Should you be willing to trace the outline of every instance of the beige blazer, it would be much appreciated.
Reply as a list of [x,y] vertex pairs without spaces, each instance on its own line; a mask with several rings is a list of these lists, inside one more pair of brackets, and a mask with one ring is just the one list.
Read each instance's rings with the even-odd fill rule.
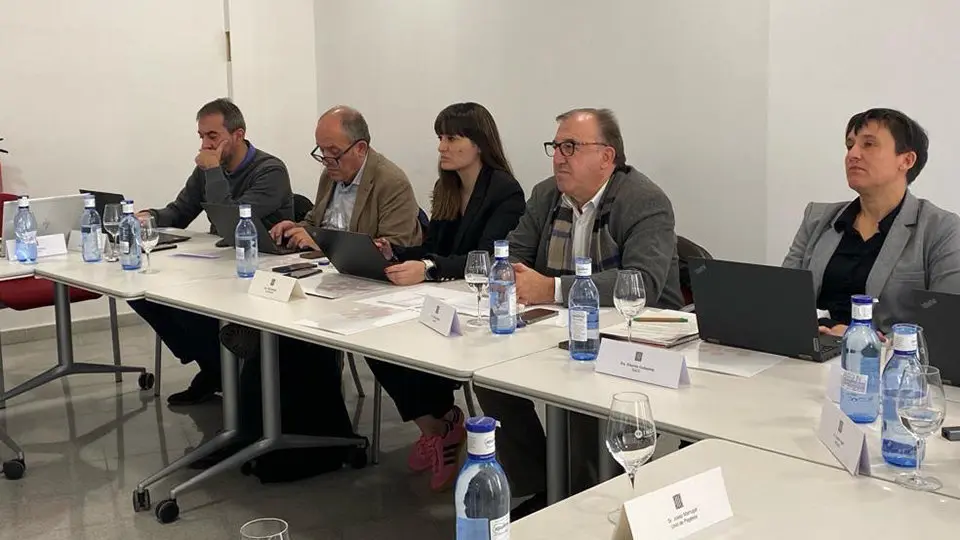
[[[357,192],[356,201],[350,222],[350,231],[369,235],[374,238],[385,238],[392,244],[400,246],[420,245],[422,238],[422,231],[418,220],[419,208],[412,186],[404,172],[395,164],[372,148],[369,148],[366,162]],[[327,207],[333,194],[336,182],[324,171],[320,178],[314,207],[300,224],[307,226],[320,227]]]

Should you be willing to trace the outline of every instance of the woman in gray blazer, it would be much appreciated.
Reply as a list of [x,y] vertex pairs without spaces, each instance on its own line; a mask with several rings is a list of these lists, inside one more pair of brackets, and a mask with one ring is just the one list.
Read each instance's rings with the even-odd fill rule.
[[960,294],[960,217],[912,194],[908,188],[927,163],[928,137],[919,124],[901,112],[889,109],[871,109],[853,116],[847,124],[845,168],[848,185],[860,195],[852,202],[807,204],[802,223],[783,263],[783,267],[809,269],[813,275],[822,332],[841,336],[850,322],[850,295],[867,294],[879,299],[873,318],[881,331],[888,333],[892,324],[910,320],[912,289],[922,289]]

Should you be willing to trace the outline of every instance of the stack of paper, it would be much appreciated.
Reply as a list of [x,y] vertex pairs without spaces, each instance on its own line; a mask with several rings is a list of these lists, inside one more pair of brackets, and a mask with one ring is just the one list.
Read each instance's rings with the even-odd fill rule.
[[[638,317],[634,321],[632,325],[631,340],[634,342],[663,347],[673,347],[697,339],[699,335],[696,314],[670,310],[651,309],[647,309]],[[627,340],[627,324],[625,322],[619,325],[601,330],[601,336],[617,339]],[[642,321],[646,318],[676,319],[675,321],[667,322],[652,322]]]
[[355,303],[350,306],[317,319],[305,319],[296,321],[297,324],[343,335],[349,335],[414,319],[418,316],[416,312],[404,309]]
[[[424,300],[428,296],[438,299],[454,307],[460,314],[476,315],[477,311],[476,295],[468,292],[452,290],[448,288],[431,285],[425,285],[404,289],[399,291],[358,300],[359,303],[378,306],[383,306],[413,310],[417,312],[421,310]],[[489,302],[487,298],[483,298],[480,305],[481,313],[487,313],[489,309]]]

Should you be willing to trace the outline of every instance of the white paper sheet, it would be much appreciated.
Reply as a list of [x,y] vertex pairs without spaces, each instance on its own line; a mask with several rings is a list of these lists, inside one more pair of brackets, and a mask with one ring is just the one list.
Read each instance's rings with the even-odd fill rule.
[[748,378],[756,375],[782,362],[785,357],[771,354],[708,343],[700,341],[694,344],[689,344],[676,349],[681,351],[686,355],[688,368],[714,372]]
[[372,281],[336,273],[330,273],[324,272],[321,276],[320,282],[315,288],[305,290],[308,295],[331,299],[336,299],[348,296],[377,292],[392,288],[391,284]]
[[296,321],[297,324],[344,335],[350,335],[418,318],[418,312],[404,309],[355,303],[351,307],[340,310],[336,313],[314,319],[304,319]]

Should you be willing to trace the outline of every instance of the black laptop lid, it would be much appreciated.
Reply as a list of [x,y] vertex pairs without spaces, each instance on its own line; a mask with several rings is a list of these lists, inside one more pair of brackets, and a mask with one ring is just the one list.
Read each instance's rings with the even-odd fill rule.
[[107,204],[121,204],[125,199],[123,194],[114,193],[91,190],[79,189],[80,194],[91,194],[94,196],[96,209],[98,213],[102,218],[104,214],[104,209]]
[[817,357],[820,349],[812,275],[810,271],[720,260],[691,259],[690,272],[700,336],[705,341],[805,359],[822,360]]
[[960,328],[960,295],[922,290],[915,290],[913,294],[914,302],[914,321],[924,329],[923,334],[928,348],[928,360],[931,365],[940,369],[943,382],[953,386],[960,386],[960,358],[957,354],[955,344],[951,341]]
[[392,263],[386,260],[369,235],[340,230],[307,228],[314,240],[337,270],[341,273],[381,281],[388,281],[384,269]]

